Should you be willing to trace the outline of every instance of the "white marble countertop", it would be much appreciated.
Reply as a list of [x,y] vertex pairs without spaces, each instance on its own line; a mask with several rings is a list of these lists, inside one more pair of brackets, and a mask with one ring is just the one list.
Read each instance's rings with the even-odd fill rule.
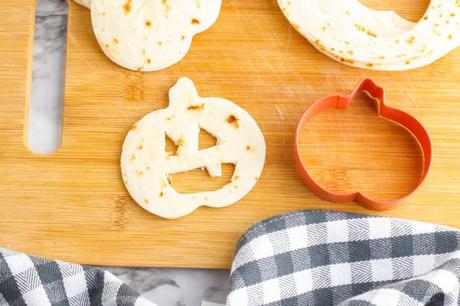
[[[29,143],[35,151],[46,153],[53,152],[60,144],[64,75],[67,8],[65,0],[38,0],[36,20],[32,91],[29,124]],[[134,288],[160,306],[190,306],[201,305],[202,300],[220,303],[225,302],[228,286],[228,271],[220,271],[173,269],[163,269],[127,268],[116,267],[107,269]]]

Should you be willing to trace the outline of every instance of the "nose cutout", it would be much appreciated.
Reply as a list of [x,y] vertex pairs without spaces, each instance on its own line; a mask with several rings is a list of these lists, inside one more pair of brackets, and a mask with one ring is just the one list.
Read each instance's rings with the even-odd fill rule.
[[62,123],[64,92],[67,34],[67,18],[68,6],[67,1],[58,1],[54,2],[39,0],[37,2],[33,53],[32,76],[32,82],[29,105],[27,105],[25,130],[27,144],[25,145],[33,152],[39,154],[50,154],[54,152],[60,147],[62,139]]

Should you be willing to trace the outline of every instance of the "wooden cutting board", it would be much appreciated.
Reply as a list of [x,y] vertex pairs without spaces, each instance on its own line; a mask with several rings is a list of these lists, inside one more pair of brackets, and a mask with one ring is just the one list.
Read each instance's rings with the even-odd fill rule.
[[[413,219],[439,223],[460,228],[460,64],[460,48],[428,67],[407,72],[374,72],[351,68],[333,61],[318,52],[290,26],[279,10],[275,0],[225,0],[219,20],[210,30],[197,36],[189,53],[179,64],[160,72],[140,73],[125,70],[110,62],[101,52],[91,31],[89,10],[70,2],[63,141],[59,151],[47,157],[32,153],[25,144],[27,110],[29,96],[34,12],[34,0],[19,0],[14,4],[0,2],[0,246],[36,255],[82,263],[101,265],[230,268],[236,241],[248,226],[266,217],[301,209],[330,209]],[[201,208],[193,214],[180,220],[164,220],[147,213],[131,200],[123,185],[119,168],[120,149],[125,135],[132,124],[147,113],[166,106],[168,90],[180,76],[187,76],[195,81],[201,95],[225,97],[239,104],[253,115],[265,134],[268,153],[264,173],[254,190],[236,205],[222,209]],[[397,209],[383,213],[370,212],[352,203],[338,204],[321,201],[306,189],[300,181],[293,164],[292,141],[296,123],[307,106],[321,97],[336,93],[348,94],[357,82],[363,77],[371,77],[387,90],[388,104],[411,113],[422,121],[431,134],[434,147],[433,168],[426,182],[413,198]],[[326,113],[314,119],[305,131],[303,148],[306,161],[318,179],[338,190],[359,188],[384,199],[402,195],[415,185],[419,169],[420,155],[414,141],[400,128],[377,118],[367,103],[358,102],[348,111]],[[406,17],[417,21],[429,0],[369,1],[365,3],[381,8],[395,8]],[[176,189],[206,188],[216,183],[199,172],[173,178]]]

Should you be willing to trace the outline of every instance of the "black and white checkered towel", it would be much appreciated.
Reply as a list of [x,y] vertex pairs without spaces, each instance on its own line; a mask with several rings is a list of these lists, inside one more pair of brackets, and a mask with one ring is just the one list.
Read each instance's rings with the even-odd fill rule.
[[351,305],[355,306],[380,305],[384,306],[399,305],[460,305],[460,232],[450,228],[431,224],[378,217],[326,211],[304,211],[277,216],[258,223],[249,229],[239,241],[231,275],[231,291],[227,300],[227,306],[262,305],[278,306],[335,305]]
[[[380,305],[384,306],[399,305],[460,305],[460,232],[450,228],[431,224],[378,217],[327,211],[304,211],[277,216],[258,223],[250,228],[239,241],[231,275],[231,289],[226,306],[262,305],[299,306],[313,305],[324,306],[341,304],[357,306]],[[0,248],[0,305],[121,305],[154,306],[110,273],[98,268],[77,265],[37,258]]]
[[99,268],[89,267],[42,259],[0,248],[0,305],[9,305],[13,306],[32,305],[74,306],[87,305],[115,305],[156,306],[142,297],[113,275]]

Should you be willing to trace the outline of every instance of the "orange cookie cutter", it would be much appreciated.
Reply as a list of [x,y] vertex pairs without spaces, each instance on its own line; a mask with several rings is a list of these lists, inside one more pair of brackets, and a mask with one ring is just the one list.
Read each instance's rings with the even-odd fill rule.
[[[356,87],[350,96],[345,96],[337,95],[324,98],[316,102],[306,110],[299,122],[296,131],[294,146],[295,161],[297,169],[303,181],[311,191],[322,199],[334,202],[355,202],[364,207],[373,210],[381,211],[393,209],[407,199],[418,189],[425,179],[431,167],[432,155],[432,144],[428,133],[421,123],[412,116],[407,113],[397,109],[386,106],[384,102],[384,89],[375,84],[371,79],[363,79]],[[423,156],[423,163],[422,174],[416,187],[407,195],[399,199],[386,201],[373,199],[360,192],[346,193],[336,193],[329,190],[322,186],[311,177],[306,166],[301,159],[299,139],[301,131],[307,121],[317,114],[328,109],[335,108],[340,109],[347,108],[356,97],[363,91],[378,102],[378,113],[379,117],[393,122],[403,127],[410,132],[417,141],[421,149]]]

